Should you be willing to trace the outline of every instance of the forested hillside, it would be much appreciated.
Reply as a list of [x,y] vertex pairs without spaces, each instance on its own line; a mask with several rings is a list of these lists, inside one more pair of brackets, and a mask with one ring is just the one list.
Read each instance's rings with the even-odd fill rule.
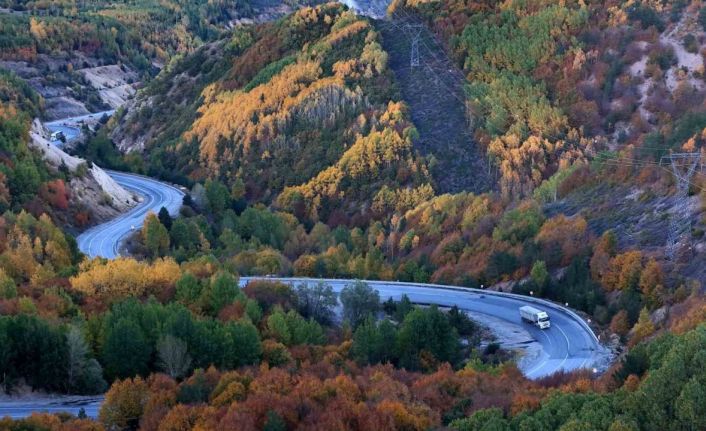
[[[683,1],[403,0],[392,2],[387,23],[361,17],[337,3],[303,8],[275,21],[224,29],[244,5],[217,2],[97,3],[95,10],[79,7],[79,30],[62,33],[55,25],[73,14],[72,3],[3,3],[21,11],[6,21],[21,23],[2,38],[15,56],[90,51],[134,67],[171,59],[107,125],[78,149],[93,161],[174,181],[189,188],[178,217],[151,213],[126,244],[133,257],[89,260],[77,253],[72,239],[53,224],[66,202],[56,192],[70,174],[48,170],[25,145],[30,119],[42,110],[42,100],[14,75],[0,74],[0,209],[9,210],[0,220],[0,346],[0,384],[7,394],[27,390],[92,394],[108,390],[97,420],[39,413],[21,421],[1,420],[0,430],[159,429],[547,430],[676,430],[705,428],[704,366],[706,247],[702,162],[706,131],[704,68],[706,9],[699,1]],[[406,297],[381,303],[379,294],[363,282],[351,281],[338,297],[324,284],[290,286],[265,279],[237,287],[245,274],[430,282],[508,291],[550,299],[578,311],[616,355],[613,366],[528,380],[515,365],[518,353],[506,350],[459,308],[416,307]],[[492,164],[478,184],[497,176],[487,192],[471,190],[472,178],[442,184],[439,175],[463,173],[463,158],[436,158],[443,136],[424,143],[415,123],[431,117],[424,134],[443,119],[449,101],[428,105],[437,112],[419,114],[419,101],[439,97],[430,72],[421,75],[418,89],[399,76],[410,55],[407,32],[385,37],[410,22],[426,25],[420,62],[433,55],[463,87],[451,119],[473,129],[450,137],[455,151],[472,142],[474,156]],[[694,161],[690,179],[679,183],[664,157],[681,151]],[[687,226],[667,253],[669,229],[685,221]],[[403,50],[394,69],[386,48]],[[176,26],[166,26],[164,16],[180,18]]]
[[153,62],[167,63],[172,55],[190,52],[204,42],[216,39],[233,22],[241,18],[253,18],[259,13],[267,12],[267,4],[244,1],[191,1],[173,0],[161,2],[150,0],[109,2],[100,0],[85,2],[72,0],[52,1],[28,1],[2,0],[0,6],[7,9],[0,16],[4,31],[0,40],[3,60],[20,56],[29,59],[41,53],[53,53],[77,50],[89,55],[95,55],[107,62],[124,61],[145,72]]
[[[663,259],[674,185],[668,170],[657,167],[655,157],[688,142],[699,148],[698,111],[672,112],[673,129],[655,124],[651,130],[632,127],[615,115],[622,68],[597,78],[610,53],[601,45],[602,25],[631,41],[639,32],[656,37],[629,5],[617,5],[613,13],[625,19],[613,22],[594,5],[509,2],[501,4],[478,3],[467,9],[450,3],[392,4],[396,16],[429,18],[467,75],[467,95],[475,120],[475,138],[499,170],[498,193],[437,195],[429,159],[419,157],[415,146],[418,138],[392,72],[385,67],[387,57],[370,22],[333,5],[303,10],[280,22],[234,31],[229,38],[206,46],[169,68],[147,87],[111,135],[122,148],[144,151],[145,161],[130,152],[132,167],[194,186],[179,220],[155,219],[133,243],[134,252],[149,257],[172,255],[180,261],[207,254],[232,263],[239,273],[378,278],[478,286],[506,282],[505,288],[571,303],[605,325],[616,319],[632,328],[642,310],[653,311],[684,299],[693,285],[694,272],[685,263]],[[658,133],[664,133],[662,150],[628,156]],[[654,14],[682,26],[679,8],[654,10]],[[691,213],[697,234],[703,222]],[[602,87],[602,96],[588,89]],[[694,177],[695,191],[703,179]],[[105,137],[92,143],[105,145]]]
[[366,224],[367,220],[410,208],[432,195],[426,160],[417,155],[412,145],[416,134],[405,106],[397,100],[395,85],[387,66],[387,55],[380,46],[377,33],[368,22],[337,5],[328,5],[312,9],[305,9],[284,20],[252,29],[239,29],[229,39],[205,46],[194,55],[178,62],[152,84],[113,135],[122,145],[139,144],[149,155],[148,173],[193,183],[213,180],[222,183],[229,189],[235,187],[247,202],[263,202],[293,213],[303,221],[336,224]]
[[150,0],[110,2],[104,1],[25,1],[5,0],[0,3],[0,68],[11,70],[24,79],[46,99],[45,118],[50,121],[116,108],[123,105],[143,81],[148,81],[174,58],[191,53],[206,42],[217,40],[232,27],[245,23],[268,21],[295,10],[307,2],[233,1],[160,1]]
[[37,94],[31,90],[27,84],[11,74],[0,71],[0,132],[0,154],[2,162],[0,166],[0,211],[4,212],[9,209],[16,208],[37,196],[42,182],[48,180],[48,173],[40,157],[28,149],[29,132],[31,121],[39,112],[41,108],[41,101]]

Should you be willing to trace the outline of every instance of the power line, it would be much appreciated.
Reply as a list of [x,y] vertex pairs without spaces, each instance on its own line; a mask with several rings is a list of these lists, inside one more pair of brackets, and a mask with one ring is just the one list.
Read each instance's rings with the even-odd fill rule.
[[422,29],[420,25],[406,24],[407,33],[412,36],[411,37],[410,67],[412,68],[420,66],[420,62],[419,43]]
[[691,220],[687,196],[691,179],[695,172],[701,161],[701,155],[698,151],[693,153],[675,153],[661,157],[660,164],[664,161],[668,161],[672,169],[676,182],[676,208],[671,212],[669,230],[666,248],[666,254],[669,259],[674,260],[677,254],[680,242],[690,243]]
[[[409,49],[409,66],[396,67],[398,72],[407,77],[405,87],[411,92],[410,96],[420,98],[420,103],[415,110],[414,120],[425,121],[430,118],[440,121],[444,121],[443,113],[453,97],[464,110],[463,114],[465,125],[456,129],[459,140],[458,144],[463,143],[463,147],[453,146],[450,141],[430,135],[424,145],[432,143],[438,148],[445,146],[451,160],[456,159],[460,164],[479,148],[472,143],[472,121],[467,109],[467,96],[463,88],[466,79],[446,56],[445,51],[437,52],[425,42],[430,33],[425,23],[414,19],[404,19],[401,14],[379,23],[380,28],[397,35],[404,35],[404,40],[390,35],[396,46],[397,52]],[[490,165],[485,157],[473,159],[479,161],[481,170],[485,171],[486,165],[490,173]],[[468,167],[473,168],[479,162],[471,161]]]
[[[423,24],[407,24],[403,27],[397,24],[393,21],[387,21],[387,24],[391,25],[398,30],[404,32],[411,41],[411,56],[410,67],[415,67],[423,65],[428,69],[430,73],[434,78],[435,83],[444,87],[450,95],[457,99],[464,107],[466,102],[465,94],[458,95],[460,89],[454,89],[452,85],[443,81],[445,74],[437,71],[430,65],[428,61],[423,60],[419,53],[419,44],[425,47],[430,56],[438,63],[443,63],[437,57],[435,52],[425,44],[421,35],[421,31]],[[463,77],[461,82],[465,82],[465,77]],[[455,70],[452,66],[449,70]]]
[[[675,205],[670,215],[670,219],[665,250],[665,254],[670,260],[674,260],[677,256],[680,246],[689,244],[691,240],[691,213],[688,200],[688,191],[691,186],[703,190],[703,188],[691,181],[698,168],[703,171],[702,158],[699,152],[673,153],[662,157],[659,163],[655,162],[628,158],[614,158],[602,160],[603,162],[619,166],[657,167],[673,174],[676,181]],[[665,167],[666,162],[670,166],[671,170]],[[601,161],[601,155],[597,159]]]
[[[437,39],[433,31],[429,30],[428,34],[432,42],[437,46],[434,50],[430,48],[422,38],[421,42],[430,53],[431,55],[437,63],[449,63],[448,71],[452,73],[458,79],[462,81],[466,80],[465,74],[456,67],[456,66],[447,56],[437,57],[436,52],[445,52],[445,49]],[[394,13],[402,14],[407,21],[420,23],[420,18],[412,16],[412,15],[403,9],[399,9]]]
[[[661,157],[660,162],[626,157],[609,158],[600,154],[594,159],[613,165],[643,167],[656,167],[669,172],[674,176],[676,183],[675,207],[671,213],[665,254],[672,260],[676,257],[680,243],[690,241],[691,222],[690,211],[688,203],[688,191],[691,185],[703,191],[702,187],[691,181],[697,167],[703,168],[700,152],[691,153],[673,153]],[[438,59],[436,50],[429,47],[421,35],[419,20],[401,8],[394,12],[406,22],[405,28],[417,30],[411,36],[410,68],[414,68],[423,64],[430,72],[436,85],[441,85],[453,96],[465,105],[466,101],[465,93],[463,99],[459,97],[453,85],[449,86],[442,79],[449,74],[457,78],[461,75],[460,82],[465,83],[466,78],[449,59]],[[431,59],[439,66],[448,68],[448,73],[437,74],[428,61],[420,60],[419,44],[422,44]],[[668,152],[669,148],[644,145],[637,147],[621,146],[617,150],[630,149],[637,152]],[[432,41],[438,48],[439,43],[433,34],[429,34]],[[663,166],[665,160],[669,162],[671,171]],[[399,28],[392,17],[390,23],[395,27]]]

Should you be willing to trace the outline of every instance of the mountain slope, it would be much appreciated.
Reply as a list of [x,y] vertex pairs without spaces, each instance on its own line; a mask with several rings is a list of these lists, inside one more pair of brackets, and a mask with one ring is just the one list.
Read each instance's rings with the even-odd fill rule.
[[[412,145],[418,136],[402,105],[388,103],[397,93],[378,34],[367,20],[355,16],[340,5],[330,4],[314,8],[304,9],[281,21],[259,27],[238,29],[227,39],[205,46],[193,55],[173,64],[144,91],[112,134],[120,148],[143,148],[150,157],[150,173],[167,177],[173,172],[184,174],[182,181],[218,180],[228,185],[243,184],[248,201],[273,202],[283,191],[288,190],[277,202],[306,219],[327,221],[333,214],[328,208],[339,208],[335,215],[339,222],[351,222],[351,217],[363,220],[375,215],[369,200],[385,188],[394,202],[406,190],[427,184],[427,196],[431,190],[425,159],[416,154]],[[363,152],[362,147],[377,149]]]
[[[429,29],[411,16],[397,15],[388,20],[376,23],[383,37],[383,46],[390,56],[390,65],[400,86],[402,99],[410,106],[411,118],[420,133],[417,145],[422,154],[433,156],[436,162],[432,171],[441,192],[455,193],[465,191],[480,193],[491,190],[493,180],[488,160],[483,149],[472,137],[472,114],[466,111],[464,76],[447,56],[446,52],[437,43]],[[419,33],[418,53],[420,57],[418,66],[411,66],[412,39]]]
[[0,212],[27,210],[38,217],[43,213],[50,213],[55,220],[68,227],[81,228],[90,223],[111,218],[134,203],[132,195],[118,186],[97,166],[89,167],[85,160],[69,156],[49,142],[46,131],[36,117],[42,114],[43,100],[24,81],[9,73],[0,71]]

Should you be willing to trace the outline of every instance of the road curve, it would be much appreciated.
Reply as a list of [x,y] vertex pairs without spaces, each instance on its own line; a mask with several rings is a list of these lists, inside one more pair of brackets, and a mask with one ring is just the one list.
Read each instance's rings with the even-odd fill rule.
[[167,184],[144,176],[113,171],[107,171],[110,176],[121,186],[141,197],[141,202],[129,211],[105,223],[96,226],[84,232],[77,237],[78,248],[89,257],[101,257],[112,259],[120,255],[119,250],[121,242],[134,230],[142,226],[148,212],[158,213],[161,208],[165,207],[173,217],[177,215],[183,200],[184,193],[176,187]]
[[[44,123],[45,126],[49,131],[54,132],[60,131],[64,134],[67,143],[78,139],[81,135],[81,128],[84,123],[93,122],[98,122],[104,115],[109,117],[113,115],[115,111],[113,110],[109,110],[82,115],[74,117],[70,117]],[[54,144],[61,148],[64,144],[60,141],[54,141]]]
[[[491,316],[495,322],[502,321],[503,325],[517,332],[527,331],[541,347],[539,354],[524,358],[518,365],[528,378],[535,379],[549,375],[561,370],[568,371],[586,368],[604,368],[609,358],[609,352],[601,344],[586,322],[569,309],[541,299],[493,291],[429,284],[375,281],[365,281],[378,291],[382,300],[389,298],[399,299],[405,293],[412,302],[420,304],[435,304],[441,306],[451,306],[456,305],[461,309],[472,313],[476,316]],[[548,312],[552,323],[551,329],[542,330],[522,322],[519,315],[519,307],[530,304]],[[241,287],[253,279],[275,280],[293,284],[322,281],[332,286],[333,290],[337,293],[351,280],[329,279],[241,277],[240,282]]]

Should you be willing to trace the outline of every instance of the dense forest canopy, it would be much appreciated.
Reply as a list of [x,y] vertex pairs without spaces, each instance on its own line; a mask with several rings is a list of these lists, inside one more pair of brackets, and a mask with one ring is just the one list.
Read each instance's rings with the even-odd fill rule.
[[19,56],[30,60],[38,54],[78,51],[88,55],[96,55],[107,63],[121,61],[126,62],[143,71],[149,70],[152,62],[166,63],[172,56],[190,52],[205,42],[216,39],[222,35],[230,23],[240,18],[251,18],[257,11],[249,1],[159,1],[151,0],[129,1],[32,1],[2,0],[0,6],[15,12],[10,14],[0,14],[3,31],[0,35],[1,58],[8,59]]
[[[61,227],[70,196],[64,186],[72,174],[49,169],[28,146],[31,119],[42,115],[43,100],[15,74],[0,72],[0,261],[0,346],[0,385],[7,394],[25,389],[78,394],[107,393],[97,420],[39,413],[21,421],[1,420],[0,428],[9,430],[142,429],[251,429],[660,430],[705,428],[703,358],[704,330],[704,177],[694,174],[680,202],[676,181],[660,158],[673,152],[701,153],[706,136],[704,60],[706,9],[699,1],[394,1],[390,7],[391,22],[424,23],[461,73],[474,141],[491,162],[496,185],[489,193],[439,193],[435,157],[422,155],[410,104],[404,99],[379,22],[358,15],[337,3],[302,8],[273,22],[228,27],[254,11],[255,3],[199,1],[56,2],[0,0],[0,6],[16,12],[0,14],[0,57],[12,60],[81,53],[142,70],[146,81],[136,98],[77,149],[94,163],[172,180],[189,188],[178,218],[164,210],[151,215],[127,243],[132,256],[110,260],[85,258]],[[265,279],[238,287],[241,275],[325,277],[429,282],[509,290],[568,304],[583,314],[615,351],[616,363],[599,375],[586,370],[533,381],[522,376],[509,352],[488,338],[487,331],[458,308],[416,307],[406,297],[381,303],[378,291],[352,280],[338,296],[324,283],[289,285]],[[685,210],[691,227],[675,259],[666,259],[664,247],[671,219]],[[150,80],[154,64],[165,66]]]
[[[313,9],[305,9],[284,20],[250,31],[243,29],[234,32],[230,40],[221,42],[175,64],[147,90],[152,102],[129,113],[120,130],[128,135],[143,133],[146,127],[155,131],[146,145],[155,161],[147,166],[150,173],[166,176],[180,175],[187,182],[210,180],[241,189],[241,197],[249,202],[273,203],[304,220],[330,222],[337,218],[358,218],[362,224],[369,218],[412,207],[432,194],[426,161],[412,150],[416,131],[408,119],[405,104],[395,100],[395,85],[387,65],[387,55],[380,46],[379,35],[366,20],[344,10],[344,6],[331,4]],[[173,116],[171,101],[156,90],[172,91],[162,84],[176,79],[194,83],[193,102],[178,94],[186,103],[169,122],[161,119]],[[198,60],[223,54],[233,62],[227,65]],[[376,197],[374,207],[368,209],[370,196]]]

